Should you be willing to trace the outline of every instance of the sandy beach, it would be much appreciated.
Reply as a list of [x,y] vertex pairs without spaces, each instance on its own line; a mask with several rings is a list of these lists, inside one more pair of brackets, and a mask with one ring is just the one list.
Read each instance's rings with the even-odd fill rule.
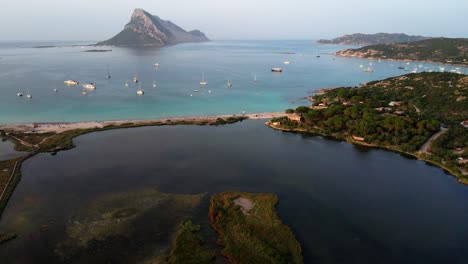
[[50,132],[59,133],[70,130],[78,129],[101,128],[110,125],[119,125],[129,123],[139,124],[143,125],[147,123],[175,121],[213,121],[219,118],[226,118],[236,116],[244,116],[250,119],[269,119],[277,117],[286,116],[285,112],[265,112],[261,113],[255,113],[240,115],[221,115],[205,116],[183,117],[171,117],[155,119],[137,120],[123,120],[101,121],[68,122],[46,123],[48,122],[38,123],[8,124],[0,125],[0,130],[13,130],[19,132],[26,132],[45,133]]

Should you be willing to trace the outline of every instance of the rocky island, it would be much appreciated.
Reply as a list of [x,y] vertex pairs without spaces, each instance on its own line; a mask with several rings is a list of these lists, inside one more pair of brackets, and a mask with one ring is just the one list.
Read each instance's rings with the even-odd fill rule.
[[161,46],[172,45],[180,43],[195,42],[205,42],[210,40],[200,30],[186,31],[170,21],[160,19],[158,16],[154,16],[142,9],[137,8],[134,11],[129,22],[120,33],[108,40],[95,44],[98,46]]
[[411,42],[429,39],[429,37],[408,35],[401,33],[383,33],[369,34],[355,33],[357,34],[346,35],[329,40],[330,39],[320,39],[317,43],[324,44],[352,45],[361,46],[383,44],[399,43],[406,42]]
[[366,59],[385,59],[398,60],[434,62],[452,64],[468,65],[468,38],[433,38],[435,39],[430,39],[413,42],[386,44],[371,45],[356,49],[347,49],[336,52],[334,55],[346,57],[354,57]]

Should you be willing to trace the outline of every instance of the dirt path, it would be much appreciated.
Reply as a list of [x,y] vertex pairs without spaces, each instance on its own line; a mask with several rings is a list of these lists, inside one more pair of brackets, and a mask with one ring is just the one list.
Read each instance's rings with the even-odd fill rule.
[[429,138],[422,146],[419,150],[418,152],[421,153],[429,153],[428,150],[430,146],[430,144],[440,136],[445,133],[448,129],[446,128],[441,128],[441,131],[440,131]]

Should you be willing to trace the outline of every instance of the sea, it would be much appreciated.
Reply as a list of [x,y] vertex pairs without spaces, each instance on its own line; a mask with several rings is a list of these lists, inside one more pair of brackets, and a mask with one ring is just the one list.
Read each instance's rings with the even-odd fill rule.
[[[404,63],[388,61],[370,61],[332,56],[334,51],[351,47],[344,46],[316,44],[314,40],[296,40],[292,41],[215,41],[203,43],[192,43],[156,48],[93,47],[87,45],[94,42],[0,42],[0,123],[65,122],[142,119],[225,114],[236,114],[280,111],[309,103],[304,99],[318,89],[342,86],[356,86],[362,83],[408,73],[397,68],[401,65],[409,70],[439,70],[440,65],[428,63]],[[82,92],[84,83],[95,83],[95,91],[86,91],[86,96]],[[64,80],[77,80],[81,84],[74,86],[64,86]],[[283,73],[271,73],[272,67],[282,67]],[[202,74],[208,85],[200,88]],[[112,50],[107,52],[85,52],[96,49]],[[367,73],[362,69],[372,67],[375,72]],[[139,88],[145,92],[143,96],[136,95]],[[137,85],[133,81],[134,76],[140,81]],[[445,66],[445,70],[449,71],[455,67]],[[28,92],[33,98],[25,98]],[[467,73],[467,69],[463,67],[462,72]],[[232,87],[227,86],[228,81],[232,83]],[[157,62],[161,67],[154,67]],[[17,93],[24,93],[20,98]],[[109,80],[107,68],[111,76]]]

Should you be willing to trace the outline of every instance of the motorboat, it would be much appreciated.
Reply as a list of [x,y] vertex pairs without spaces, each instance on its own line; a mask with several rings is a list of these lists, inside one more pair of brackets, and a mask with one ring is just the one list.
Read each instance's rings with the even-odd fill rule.
[[64,81],[64,84],[66,85],[75,86],[73,85],[78,85],[79,83],[78,81],[74,80],[68,80]]
[[89,83],[87,84],[83,84],[83,88],[85,89],[92,90],[96,89],[96,87],[93,83]]

